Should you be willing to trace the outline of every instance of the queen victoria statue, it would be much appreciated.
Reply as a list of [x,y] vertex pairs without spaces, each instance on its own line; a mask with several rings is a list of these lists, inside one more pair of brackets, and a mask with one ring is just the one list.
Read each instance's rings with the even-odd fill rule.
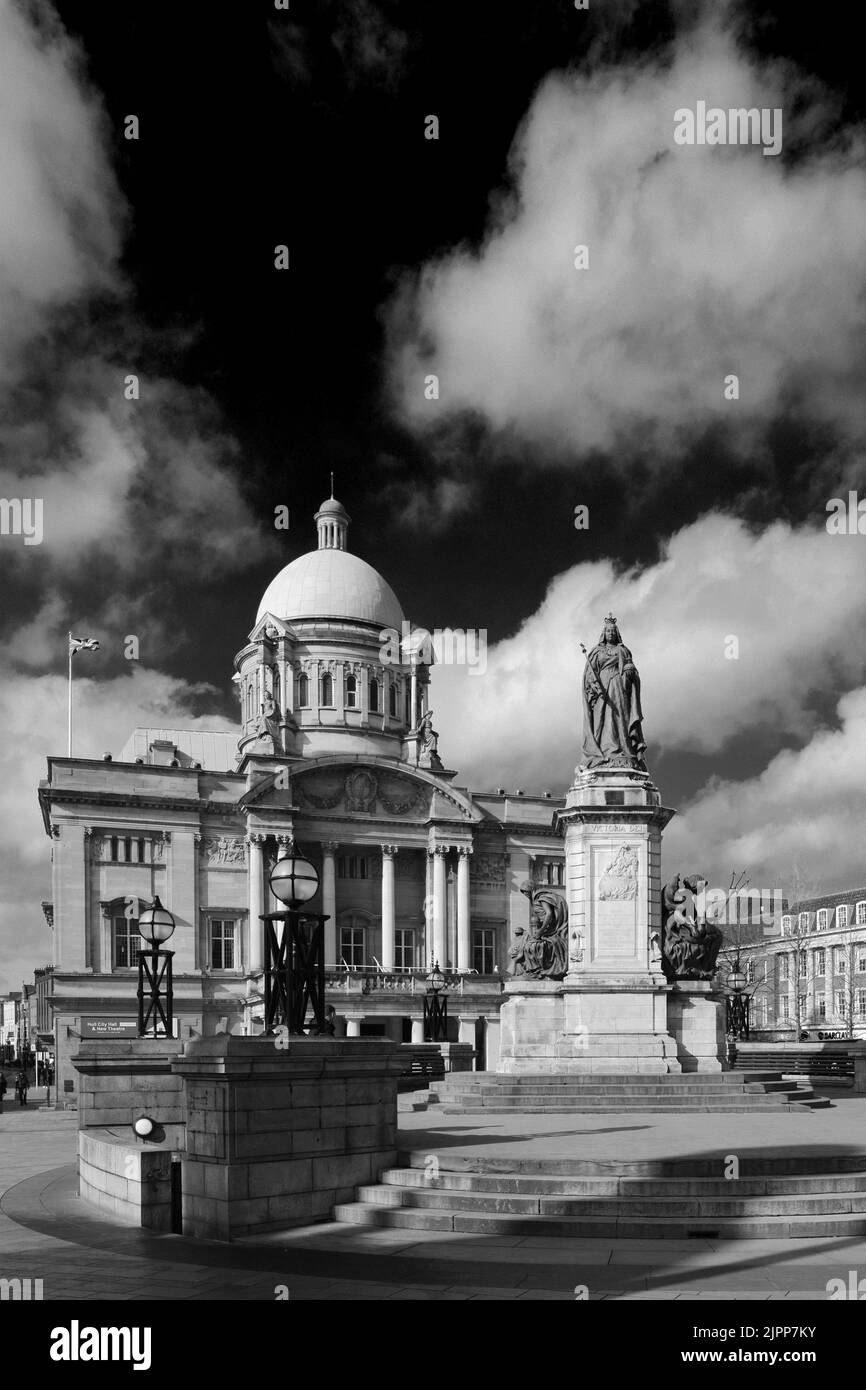
[[588,654],[581,644],[586,661],[583,676],[583,698],[584,726],[582,771],[609,766],[647,771],[643,756],[646,746],[643,736],[639,673],[633,661],[631,652],[623,643],[615,617],[608,615],[598,642]]

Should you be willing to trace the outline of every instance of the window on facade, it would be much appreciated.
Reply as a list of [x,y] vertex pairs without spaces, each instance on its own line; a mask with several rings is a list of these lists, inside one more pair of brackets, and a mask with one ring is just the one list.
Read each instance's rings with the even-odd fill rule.
[[819,909],[816,916],[816,929],[819,931],[823,931],[827,929],[829,922],[829,909]]
[[836,924],[837,928],[846,928],[848,925],[848,906],[843,904],[836,907]]
[[783,936],[791,934],[792,928],[792,917],[789,915],[783,915],[781,921],[781,932]]
[[808,931],[809,920],[809,916],[808,912],[801,912],[798,917],[798,928],[800,932]]
[[380,687],[377,679],[371,678],[369,682],[368,698],[369,702],[369,709],[371,713],[380,713]]
[[339,878],[362,879],[372,878],[370,857],[357,856],[340,856],[337,861],[337,873]]
[[415,966],[415,930],[396,928],[395,933],[395,967],[400,970],[412,970]]
[[807,996],[803,994],[799,996],[799,1015],[801,1023],[805,1016],[807,1001]]
[[755,976],[754,960],[750,957],[746,964],[746,977],[748,983],[753,983]]
[[323,706],[333,706],[334,702],[333,695],[333,678],[329,673],[325,673],[321,676],[320,683],[320,704]]
[[856,995],[856,1005],[858,1017],[866,1017],[866,989],[858,989]]
[[838,1017],[846,1018],[846,998],[843,991],[837,991],[835,997],[835,1010]]
[[855,920],[857,925],[862,925],[866,924],[866,901],[861,901],[856,904],[856,916]]
[[787,981],[789,977],[789,968],[787,955],[781,955],[778,957],[779,963],[779,979],[782,981]]
[[359,925],[349,924],[341,927],[340,938],[341,963],[350,968],[356,968],[363,967],[365,963],[365,928]]
[[807,953],[801,950],[798,954],[798,976],[804,979],[807,975]]
[[857,972],[866,972],[866,948],[861,946],[858,948],[857,965]]
[[397,718],[397,688],[395,682],[389,683],[389,713],[391,717]]
[[826,951],[822,948],[814,951],[814,972],[816,976],[824,976],[826,971]]
[[115,968],[130,968],[137,967],[139,954],[144,947],[144,943],[138,932],[138,919],[117,915],[112,918],[113,958]]
[[213,918],[210,925],[211,943],[211,969],[236,969],[236,919]]
[[486,975],[492,974],[496,963],[495,956],[495,930],[491,928],[475,928],[472,934],[472,945],[473,967],[479,974]]
[[541,866],[541,874],[540,881],[548,885],[557,886],[563,886],[564,880],[564,864],[560,861],[545,861]]
[[790,1015],[790,1000],[787,995],[783,995],[780,999],[780,1015],[783,1020],[788,1020]]
[[301,708],[309,707],[309,678],[305,673],[301,673],[298,677],[297,686],[298,707]]
[[847,969],[847,954],[844,947],[836,949],[835,958],[835,966],[837,974],[846,973]]
[[357,678],[350,674],[345,677],[345,704],[347,708],[358,708],[358,687]]
[[820,1019],[826,1019],[826,997],[823,993],[815,994],[815,1014]]

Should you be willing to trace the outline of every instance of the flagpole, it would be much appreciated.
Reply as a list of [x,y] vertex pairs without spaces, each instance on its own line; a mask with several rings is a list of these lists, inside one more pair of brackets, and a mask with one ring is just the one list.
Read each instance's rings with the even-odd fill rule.
[[70,631],[68,634],[68,757],[72,757],[72,649],[72,635]]

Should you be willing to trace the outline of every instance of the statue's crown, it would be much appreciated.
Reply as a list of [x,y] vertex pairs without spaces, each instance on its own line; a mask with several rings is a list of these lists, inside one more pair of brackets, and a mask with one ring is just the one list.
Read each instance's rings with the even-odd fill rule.
[[605,625],[610,624],[617,625],[617,620],[610,612],[604,619]]

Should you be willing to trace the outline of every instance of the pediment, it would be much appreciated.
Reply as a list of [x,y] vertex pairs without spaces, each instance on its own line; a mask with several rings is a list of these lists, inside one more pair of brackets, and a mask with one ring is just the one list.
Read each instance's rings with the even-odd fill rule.
[[336,762],[302,770],[293,767],[291,791],[295,804],[304,809],[389,819],[396,816],[424,824],[432,818],[474,820],[480,817],[471,803],[458,792],[440,783],[430,774],[395,763]]

